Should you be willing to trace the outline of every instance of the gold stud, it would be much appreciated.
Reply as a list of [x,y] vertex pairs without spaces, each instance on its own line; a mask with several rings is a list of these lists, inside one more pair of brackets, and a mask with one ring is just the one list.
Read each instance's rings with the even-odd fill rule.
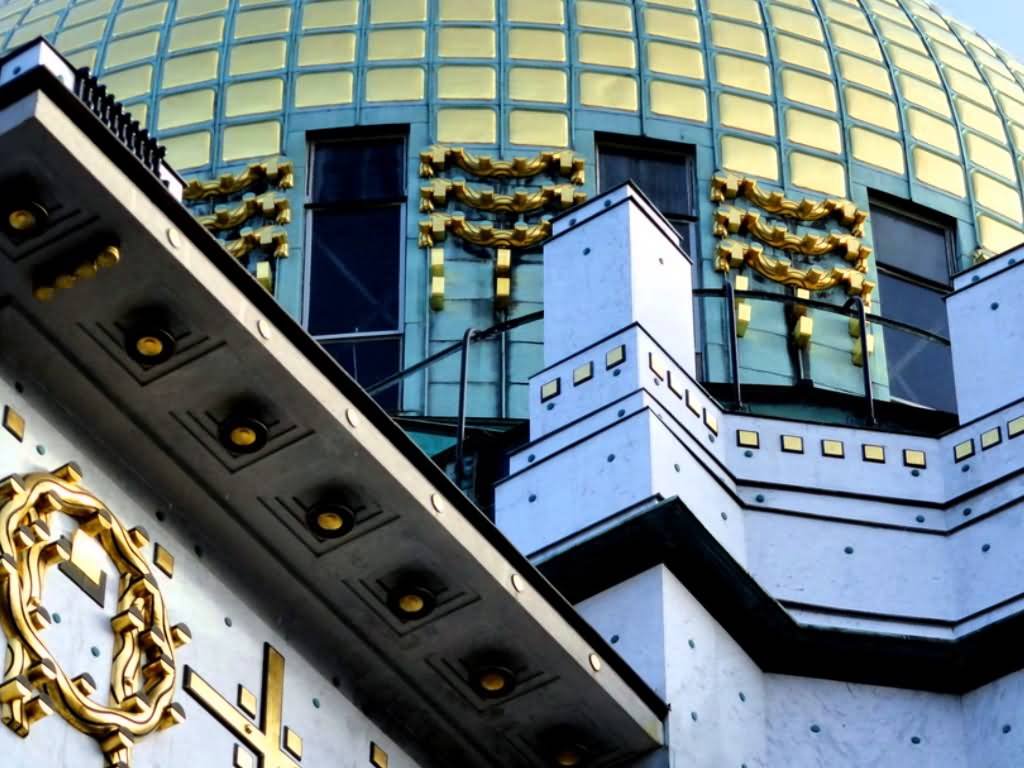
[[249,427],[236,427],[230,431],[230,437],[231,443],[237,447],[249,447],[256,443],[257,437],[255,430]]
[[22,233],[34,230],[38,224],[38,220],[35,214],[31,210],[25,209],[17,209],[10,212],[8,216],[8,224],[12,230]]

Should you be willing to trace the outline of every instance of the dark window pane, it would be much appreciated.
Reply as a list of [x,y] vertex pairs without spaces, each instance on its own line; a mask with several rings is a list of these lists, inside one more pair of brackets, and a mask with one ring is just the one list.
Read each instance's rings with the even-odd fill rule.
[[[371,339],[370,340],[322,342],[322,345],[359,384],[365,387],[371,386],[399,370],[401,365],[401,340],[397,338]],[[380,405],[389,411],[397,410],[399,406],[400,383],[377,394],[375,398]]]
[[312,202],[318,204],[352,201],[393,201],[405,197],[405,142],[400,139],[382,139],[376,140],[326,143],[317,145],[314,154]]
[[660,154],[632,150],[611,146],[600,146],[598,150],[599,162],[599,183],[602,192],[631,179],[666,216],[679,215],[695,215],[691,186],[691,165],[687,156],[668,153]]
[[696,244],[693,229],[694,229],[693,222],[678,219],[669,221],[673,226],[680,237],[680,242],[684,251],[695,265],[698,260],[695,252]]
[[948,346],[921,338],[897,329],[885,328],[884,335],[887,358],[890,392],[893,397],[921,405],[949,412],[956,413],[956,404],[950,350]]
[[949,242],[946,228],[928,223],[893,212],[876,204],[871,209],[871,220],[875,253],[879,263],[891,266],[913,275],[943,284],[949,284]]
[[402,210],[401,205],[353,211],[315,211],[312,215],[310,290],[308,331],[314,335],[395,331],[399,328],[400,267]]
[[942,292],[924,287],[879,270],[879,290],[882,306],[882,315],[939,335],[948,338],[948,320]]

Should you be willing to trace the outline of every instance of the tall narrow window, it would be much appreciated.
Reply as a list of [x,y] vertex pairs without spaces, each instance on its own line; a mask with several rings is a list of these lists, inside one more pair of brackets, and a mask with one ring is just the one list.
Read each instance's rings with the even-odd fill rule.
[[[308,331],[362,385],[371,385],[401,368],[404,219],[406,196],[406,137],[387,132],[376,135],[318,141],[312,147],[307,220],[309,249],[305,317]],[[382,406],[394,411],[399,405],[399,386],[395,386],[377,396]]]
[[[599,191],[604,192],[630,180],[636,184],[673,226],[680,236],[682,246],[693,262],[693,286],[698,287],[701,283],[698,249],[698,239],[696,235],[697,209],[695,194],[695,166],[692,148],[686,145],[660,141],[605,135],[597,137],[598,177]],[[699,301],[694,301],[695,368],[699,376],[703,375],[703,324]]]
[[[878,199],[871,199],[871,219],[879,282],[878,288],[882,315],[947,339],[949,335],[944,298],[950,291],[950,267],[954,263],[955,237],[951,223],[923,212],[909,210],[905,204],[898,205]],[[948,344],[918,336],[899,329],[885,327],[884,334],[890,393],[896,399],[952,413],[956,411],[951,355]]]
[[696,265],[697,260],[694,227],[697,217],[697,211],[694,190],[694,166],[693,155],[688,146],[658,141],[640,141],[623,137],[599,136],[597,149],[598,159],[598,182],[600,191],[607,191],[629,180],[633,181],[673,225],[680,234],[684,248]]

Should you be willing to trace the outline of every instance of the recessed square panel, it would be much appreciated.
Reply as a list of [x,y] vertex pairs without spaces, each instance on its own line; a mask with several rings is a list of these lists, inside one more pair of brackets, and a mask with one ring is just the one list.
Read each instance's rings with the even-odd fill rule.
[[825,439],[821,441],[822,455],[827,457],[836,458],[845,458],[845,451],[843,442],[839,440],[829,439]]
[[560,378],[556,378],[543,384],[541,388],[541,402],[544,402],[558,396],[560,393]]
[[659,356],[652,352],[649,355],[649,365],[650,369],[658,378],[665,379],[667,376],[665,364],[664,360]]
[[757,449],[760,447],[759,434],[757,431],[749,430],[737,430],[737,445],[740,447]]
[[717,435],[719,431],[717,418],[705,407],[703,418],[705,426],[714,434]]
[[862,447],[862,457],[864,461],[875,463],[885,463],[885,450],[883,446],[868,444],[864,444]]
[[687,388],[685,398],[687,407],[694,415],[700,417],[702,414],[702,409],[692,391]]
[[781,435],[781,448],[783,452],[792,453],[798,453],[802,454],[804,451],[804,447],[803,438],[799,436],[785,435]]
[[[625,362],[626,358],[626,349],[625,345],[619,345],[606,353],[606,369],[611,369]],[[1024,430],[1024,417],[1022,417],[1022,430]]]
[[26,425],[23,417],[10,405],[5,405],[3,416],[3,427],[19,442],[23,441],[25,432]]
[[592,379],[594,375],[594,367],[593,362],[588,362],[575,368],[573,372],[573,383],[575,387]]
[[975,452],[975,447],[973,439],[969,439],[958,444],[954,448],[954,457],[956,462],[960,462],[973,456]]
[[1014,438],[1024,434],[1024,416],[1018,417],[1008,422],[1007,427],[1007,433],[1009,438]]
[[998,445],[1002,442],[1002,433],[1000,427],[996,427],[982,433],[980,440],[982,450],[987,450]]
[[903,452],[904,464],[909,467],[916,468],[926,468],[927,464],[925,451],[913,449],[905,449]]

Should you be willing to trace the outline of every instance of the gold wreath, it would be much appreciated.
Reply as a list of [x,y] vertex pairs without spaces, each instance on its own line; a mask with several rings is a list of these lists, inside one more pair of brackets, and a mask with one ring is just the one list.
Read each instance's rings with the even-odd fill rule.
[[[129,529],[97,498],[79,486],[81,474],[70,464],[53,472],[8,478],[0,484],[0,625],[9,639],[7,661],[0,691],[0,711],[3,723],[24,738],[35,721],[56,709],[71,726],[99,741],[110,765],[130,765],[132,747],[136,739],[184,720],[182,707],[173,703],[176,674],[174,651],[192,638],[186,626],[169,624],[162,594],[141,550],[148,540],[142,528]],[[99,543],[121,574],[117,611],[110,621],[115,635],[109,706],[89,698],[96,688],[88,674],[70,678],[59,665],[40,636],[51,620],[42,603],[44,580],[51,567],[71,558],[69,540],[52,536],[50,524],[58,513],[78,521],[79,529]]]

